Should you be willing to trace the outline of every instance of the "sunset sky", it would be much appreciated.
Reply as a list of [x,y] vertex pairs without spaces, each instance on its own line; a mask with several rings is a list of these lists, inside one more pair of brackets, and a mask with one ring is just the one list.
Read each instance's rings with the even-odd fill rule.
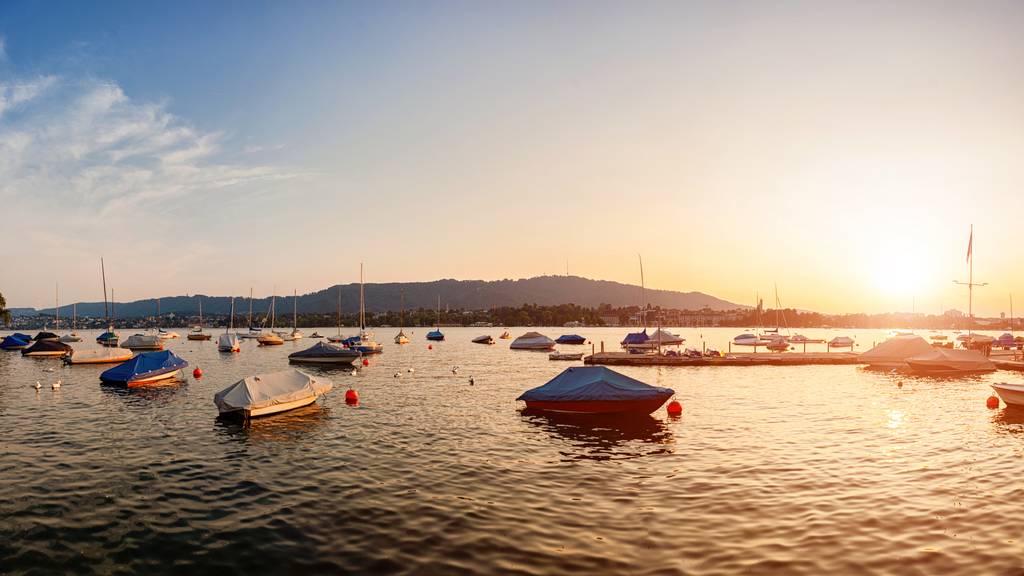
[[708,293],[752,305],[757,291],[768,301],[776,283],[784,305],[827,312],[966,309],[965,254],[970,224],[975,226],[975,279],[991,283],[975,293],[976,314],[1007,312],[1011,291],[1024,311],[1024,267],[1019,266],[1024,179],[1024,2],[265,2],[82,3],[50,4],[10,1],[0,3],[0,224],[4,239],[0,288],[10,306],[51,306],[58,281],[64,302],[101,299],[99,256],[120,300],[185,293],[232,294],[308,291],[358,279],[359,261],[366,261],[367,281],[518,278],[569,271],[574,275],[638,283],[637,253],[643,254],[648,287]]

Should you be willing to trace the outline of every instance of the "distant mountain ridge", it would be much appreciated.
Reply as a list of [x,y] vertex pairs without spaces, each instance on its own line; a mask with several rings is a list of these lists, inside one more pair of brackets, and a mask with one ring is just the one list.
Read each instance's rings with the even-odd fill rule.
[[[574,276],[543,276],[526,279],[489,281],[445,279],[427,282],[381,283],[368,283],[364,286],[367,312],[396,311],[400,309],[403,290],[406,309],[435,308],[439,294],[442,308],[463,309],[481,309],[529,304],[545,305],[574,304],[593,308],[605,303],[617,307],[639,305],[641,301],[640,286],[604,280],[595,280]],[[648,304],[665,308],[726,310],[746,307],[704,293],[646,289],[645,297]],[[230,296],[192,295],[159,298],[161,314],[173,313],[177,315],[197,313],[200,299],[205,314],[227,314],[230,310]],[[299,313],[333,313],[337,310],[338,284],[326,289],[298,296],[297,308]],[[116,318],[127,318],[153,316],[157,310],[157,300],[153,298],[115,304]],[[350,313],[358,310],[359,284],[341,285],[343,312]],[[77,302],[77,314],[84,317],[103,317],[105,305],[101,302]],[[278,295],[276,306],[277,316],[282,317],[292,314],[293,298],[289,295]],[[252,306],[254,317],[262,317],[269,309],[271,297],[253,299]],[[236,295],[235,314],[242,318],[248,314],[249,304],[247,295]],[[13,308],[13,315],[54,314],[54,309]],[[70,317],[71,303],[61,306],[61,317]]]

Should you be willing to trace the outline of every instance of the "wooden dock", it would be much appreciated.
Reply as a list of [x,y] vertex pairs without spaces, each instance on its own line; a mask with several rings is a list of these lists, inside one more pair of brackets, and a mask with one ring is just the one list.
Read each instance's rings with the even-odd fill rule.
[[708,357],[694,358],[648,354],[632,354],[624,352],[597,352],[584,358],[584,363],[590,365],[629,366],[793,366],[820,365],[851,365],[862,364],[857,353],[845,352],[836,352],[804,353],[790,352],[778,354],[774,353],[732,353],[720,358]]

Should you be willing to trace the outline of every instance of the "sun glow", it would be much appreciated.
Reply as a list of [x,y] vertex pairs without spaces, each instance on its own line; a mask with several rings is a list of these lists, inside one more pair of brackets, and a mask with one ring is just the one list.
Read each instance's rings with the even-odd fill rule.
[[877,289],[887,296],[894,297],[912,296],[921,290],[923,273],[919,266],[905,258],[901,258],[897,255],[886,255],[881,258],[877,265],[875,273],[875,282]]

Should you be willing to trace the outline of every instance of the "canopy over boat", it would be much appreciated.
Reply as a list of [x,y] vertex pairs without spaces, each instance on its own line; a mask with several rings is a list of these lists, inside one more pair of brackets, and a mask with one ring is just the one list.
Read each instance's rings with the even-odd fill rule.
[[860,359],[870,366],[881,367],[896,367],[905,366],[907,358],[931,352],[933,348],[924,338],[914,335],[900,335],[886,340],[860,355]]
[[27,356],[63,356],[69,354],[73,351],[72,347],[67,344],[54,340],[39,340],[29,347],[22,350],[22,355]]
[[680,336],[669,332],[663,329],[659,329],[649,336],[649,343],[653,345],[680,345],[686,340]]
[[165,347],[162,340],[158,335],[132,334],[125,342],[121,344],[121,347],[129,349],[140,349],[159,350]]
[[34,339],[35,341],[52,340],[59,340],[59,336],[51,332],[41,331],[36,335]]
[[240,350],[240,345],[238,335],[231,333],[224,333],[219,336],[218,341],[218,350],[222,351],[235,352]]
[[516,399],[527,402],[527,408],[532,408],[576,412],[642,412],[648,414],[659,407],[675,393],[672,389],[651,386],[602,366],[570,367],[542,386],[524,392]]
[[933,348],[931,351],[905,359],[907,363],[914,371],[927,374],[941,374],[946,375],[962,373],[983,372],[990,372],[996,369],[995,365],[980,352],[973,350],[963,350],[940,348]]
[[485,344],[494,344],[494,339],[489,335],[482,335],[472,339],[472,343]]
[[12,350],[24,348],[29,344],[29,338],[19,338],[19,334],[13,334],[15,335],[6,336],[0,343],[0,349],[5,350]]
[[85,350],[77,350],[64,357],[64,363],[73,365],[92,364],[115,363],[121,363],[131,359],[133,355],[131,350],[115,347],[104,347],[99,349]]
[[554,341],[559,344],[567,344],[578,345],[583,344],[587,341],[583,336],[575,334],[571,334],[567,335],[562,335]]
[[142,353],[123,363],[102,373],[100,377],[101,381],[116,383],[128,383],[143,380],[170,373],[175,372],[188,366],[188,362],[168,350],[163,351]]
[[426,334],[426,340],[440,341],[444,340],[444,334],[438,329],[436,329],[431,331]]
[[301,351],[295,352],[289,355],[289,361],[314,363],[318,362],[329,363],[351,363],[363,355],[360,351],[346,348],[325,342],[318,342],[309,348]]
[[306,398],[319,396],[331,390],[334,385],[328,380],[321,380],[297,370],[292,369],[278,372],[252,376],[242,379],[214,395],[214,402],[221,413],[256,410],[299,401]]
[[524,334],[513,341],[510,346],[511,349],[536,349],[547,350],[551,349],[555,346],[555,342],[548,337],[535,331],[531,331]]
[[646,342],[650,339],[645,328],[642,332],[628,333],[625,338],[621,342],[622,346],[638,345]]
[[1009,333],[1002,333],[997,340],[1001,346],[1012,346],[1014,342],[1014,337]]
[[852,338],[844,336],[837,336],[828,343],[829,347],[851,347],[854,345],[854,341]]
[[33,339],[32,338],[29,334],[21,333],[16,332],[10,336],[23,340],[27,342]]

